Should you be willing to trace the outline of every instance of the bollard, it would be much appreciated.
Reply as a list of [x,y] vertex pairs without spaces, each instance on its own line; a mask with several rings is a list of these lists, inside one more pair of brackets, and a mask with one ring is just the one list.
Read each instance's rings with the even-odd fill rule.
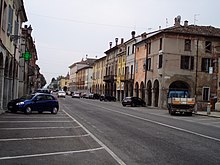
[[207,106],[207,115],[210,115],[211,114],[210,103],[208,103]]

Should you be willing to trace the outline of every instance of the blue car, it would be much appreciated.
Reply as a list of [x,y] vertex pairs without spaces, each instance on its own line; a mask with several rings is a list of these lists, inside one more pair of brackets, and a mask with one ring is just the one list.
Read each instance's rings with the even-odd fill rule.
[[53,95],[45,93],[35,93],[35,94],[24,96],[18,99],[12,100],[8,103],[7,107],[11,112],[15,113],[18,111],[22,111],[27,114],[29,114],[33,111],[38,111],[38,113],[42,113],[44,111],[48,111],[52,113],[53,114],[57,114],[57,113],[59,109],[59,105],[58,101]]

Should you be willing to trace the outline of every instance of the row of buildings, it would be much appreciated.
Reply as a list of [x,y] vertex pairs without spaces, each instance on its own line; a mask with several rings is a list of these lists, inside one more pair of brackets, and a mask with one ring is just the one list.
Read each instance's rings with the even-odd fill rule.
[[105,55],[98,59],[93,59],[87,58],[84,60],[76,62],[69,66],[70,71],[68,77],[65,81],[67,85],[63,85],[71,91],[91,92],[101,94],[107,94],[115,96],[119,102],[126,96],[137,96],[145,100],[148,106],[166,108],[167,96],[170,89],[181,90],[185,90],[189,91],[191,97],[195,97],[197,102],[197,108],[202,109],[206,108],[207,104],[211,100],[219,98],[220,76],[219,66],[220,44],[220,29],[210,26],[205,26],[189,25],[186,20],[181,26],[181,17],[177,16],[174,20],[174,26],[147,33],[136,35],[134,31],[131,34],[131,38],[126,41],[115,38],[115,44],[109,42],[109,49],[105,51]]
[[28,21],[25,9],[23,0],[0,0],[0,113],[2,110],[7,108],[7,104],[9,100],[31,93],[37,89],[43,87],[46,83],[44,76],[40,72],[40,67],[35,63],[38,59],[36,47],[35,42],[31,34],[32,32],[32,26],[23,24]]

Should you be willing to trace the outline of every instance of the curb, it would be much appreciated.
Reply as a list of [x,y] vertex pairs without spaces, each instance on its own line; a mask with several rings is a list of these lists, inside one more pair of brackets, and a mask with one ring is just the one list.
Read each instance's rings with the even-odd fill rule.
[[220,118],[220,116],[218,116],[210,114],[211,115],[206,114],[202,114],[197,112],[198,113],[194,113],[194,115],[207,116],[207,117]]

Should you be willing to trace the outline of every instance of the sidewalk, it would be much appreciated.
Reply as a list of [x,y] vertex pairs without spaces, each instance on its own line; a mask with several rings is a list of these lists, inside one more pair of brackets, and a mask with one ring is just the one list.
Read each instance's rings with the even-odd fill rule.
[[220,111],[211,111],[209,115],[207,112],[208,111],[196,111],[198,112],[194,114],[197,115],[199,115],[213,117],[220,118]]

